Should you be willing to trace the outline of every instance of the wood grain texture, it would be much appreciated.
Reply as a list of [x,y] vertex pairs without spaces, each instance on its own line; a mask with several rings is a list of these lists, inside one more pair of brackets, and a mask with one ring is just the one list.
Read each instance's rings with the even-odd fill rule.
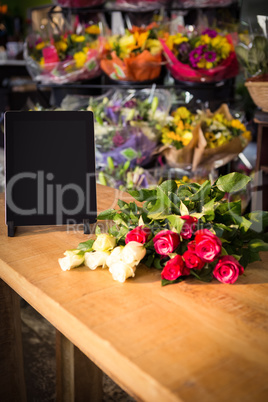
[[[142,266],[138,267],[135,278],[129,279],[123,284],[114,281],[108,270],[100,269],[91,271],[84,266],[64,273],[59,267],[58,260],[66,249],[76,247],[78,243],[89,238],[82,233],[60,227],[46,227],[18,228],[15,238],[7,238],[4,222],[4,202],[1,198],[0,215],[1,222],[0,247],[0,277],[26,300],[99,367],[135,398],[144,401],[227,402],[268,401],[268,253],[261,254],[263,261],[251,264],[235,285],[224,285],[215,281],[206,284],[190,279],[179,284],[161,287],[160,280],[160,271]],[[116,197],[125,198],[118,191],[98,185],[98,211],[116,206]]]

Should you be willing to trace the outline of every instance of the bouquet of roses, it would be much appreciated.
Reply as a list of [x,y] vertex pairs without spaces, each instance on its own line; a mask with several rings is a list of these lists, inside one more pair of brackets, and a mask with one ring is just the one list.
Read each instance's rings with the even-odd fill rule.
[[100,29],[98,25],[93,24],[91,25],[85,25],[83,31],[79,33],[75,32],[57,33],[48,38],[44,38],[38,33],[30,34],[26,39],[26,45],[24,55],[26,62],[27,69],[34,80],[39,81],[44,84],[54,83],[61,84],[81,80],[85,80],[93,78],[101,73],[100,66],[100,57],[102,50],[102,42],[100,36]]
[[198,140],[194,151],[192,165],[193,171],[199,166],[206,166],[212,168],[216,168],[226,164],[227,163],[232,160],[247,146],[251,139],[251,133],[247,130],[245,125],[238,119],[233,118],[226,104],[222,104],[218,110],[212,113],[208,110],[204,113],[200,115],[200,122],[197,128],[198,131],[197,136]]
[[183,81],[213,82],[234,77],[239,73],[239,66],[230,34],[225,35],[221,34],[214,30],[210,29],[205,29],[200,35],[196,33],[186,34],[182,33],[178,33],[174,35],[169,35],[165,40],[161,39],[165,56],[168,62],[167,67],[175,79]]
[[84,264],[89,268],[93,270],[99,267],[108,268],[114,279],[123,282],[129,277],[133,277],[139,263],[161,270],[162,285],[179,282],[193,276],[199,280],[208,282],[215,278],[222,283],[234,283],[243,272],[249,263],[260,260],[259,251],[268,251],[267,234],[265,230],[268,225],[268,212],[258,211],[252,212],[244,216],[241,215],[241,201],[228,202],[224,194],[242,190],[249,182],[251,178],[236,172],[218,178],[213,185],[207,180],[201,185],[194,183],[188,183],[177,186],[176,181],[168,180],[154,189],[147,189],[128,191],[142,205],[138,206],[135,202],[118,201],[119,210],[111,209],[101,212],[98,217],[99,220],[113,220],[115,225],[111,227],[107,233],[101,233],[97,230],[97,240],[91,239],[79,244],[77,249],[65,251],[65,257],[59,259],[59,264],[63,270],[69,270]]
[[162,128],[162,136],[161,141],[163,145],[157,151],[164,156],[169,166],[176,167],[187,164],[192,163],[193,152],[198,140],[198,132],[196,128],[197,116],[189,111],[186,107],[178,107],[172,114],[172,120]]
[[106,52],[101,61],[101,68],[112,80],[132,81],[130,82],[153,80],[159,76],[161,71],[162,57],[162,45],[158,39],[156,30],[157,24],[153,23],[145,28],[142,28],[133,26],[131,30],[126,30],[125,35],[114,35],[107,38],[106,47]]

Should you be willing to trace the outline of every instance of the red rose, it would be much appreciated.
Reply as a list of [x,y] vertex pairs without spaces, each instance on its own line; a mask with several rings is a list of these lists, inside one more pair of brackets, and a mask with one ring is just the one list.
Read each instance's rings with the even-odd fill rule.
[[186,266],[185,268],[184,262],[181,256],[180,255],[176,255],[176,256],[168,261],[165,266],[161,274],[162,279],[171,280],[169,281],[174,280],[181,276],[188,275],[190,274],[190,268],[189,270]]
[[147,242],[149,237],[151,233],[150,229],[144,226],[139,226],[129,232],[128,233],[126,236],[125,241],[126,244],[131,241],[135,241],[143,244]]
[[219,238],[207,229],[203,229],[198,231],[197,230],[195,237],[195,244],[196,242],[195,252],[203,261],[207,262],[211,262],[213,261],[220,256],[221,250],[221,242]]
[[168,255],[168,254],[173,252],[178,246],[180,242],[180,238],[178,234],[169,230],[162,230],[153,238],[154,246],[155,249],[158,254],[163,255]]
[[230,284],[234,283],[237,279],[239,275],[243,274],[244,270],[244,267],[232,256],[230,256],[226,255],[219,259],[219,260],[213,272],[214,277],[219,281],[223,283],[230,283]]
[[195,250],[196,244],[194,239],[193,241],[189,242],[187,246],[188,250],[193,251],[191,252],[195,252]]
[[186,267],[190,269],[201,269],[204,267],[205,263],[206,262],[202,261],[200,257],[193,252],[189,250],[187,250],[183,255]]
[[183,215],[185,216],[181,216],[181,219],[185,220],[185,223],[184,223],[181,231],[180,234],[183,239],[189,239],[193,236],[192,235],[196,228],[197,218],[189,215]]

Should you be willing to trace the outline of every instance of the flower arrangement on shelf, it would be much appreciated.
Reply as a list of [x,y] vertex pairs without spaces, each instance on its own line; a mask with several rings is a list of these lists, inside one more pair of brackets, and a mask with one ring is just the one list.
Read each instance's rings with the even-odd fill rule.
[[99,220],[113,220],[115,225],[109,228],[108,233],[101,233],[98,227],[96,240],[91,239],[79,244],[75,250],[67,250],[64,257],[59,259],[59,264],[64,271],[84,265],[93,270],[99,267],[108,268],[114,279],[123,282],[129,277],[134,277],[136,269],[140,262],[148,266],[161,270],[162,285],[174,283],[193,277],[202,281],[209,282],[214,278],[223,283],[232,283],[236,282],[249,263],[260,260],[259,251],[268,251],[267,234],[265,230],[268,225],[268,212],[257,211],[241,216],[241,201],[228,202],[224,195],[228,193],[242,190],[249,183],[250,178],[242,174],[235,172],[219,178],[212,184],[207,180],[201,185],[193,183],[178,184],[170,179],[154,189],[146,189],[127,191],[142,205],[138,206],[135,202],[118,201],[119,209],[111,209],[101,212],[98,217]]
[[205,82],[213,82],[234,77],[239,73],[239,67],[234,48],[230,34],[224,35],[212,29],[204,29],[201,34],[195,32],[188,33],[178,33],[174,35],[167,35],[165,39],[160,39],[163,46],[164,54],[168,62],[167,67],[175,79],[182,81]]
[[89,101],[89,105],[87,109],[93,111],[95,120],[96,163],[101,167],[107,166],[107,158],[111,157],[116,165],[122,164],[127,160],[131,160],[131,168],[135,164],[142,166],[148,163],[151,159],[161,134],[161,128],[168,117],[171,102],[169,93],[164,90],[149,90],[145,89],[140,91],[126,91],[118,90],[112,93],[108,93],[104,97],[96,99],[92,97]]
[[138,165],[131,169],[130,160],[128,160],[124,163],[115,166],[113,159],[109,156],[107,159],[107,165],[105,168],[98,172],[98,176],[97,180],[100,184],[112,187],[117,188],[121,191],[134,190],[140,190],[141,188],[145,188],[152,187],[156,185],[156,181],[152,175],[147,171]]
[[156,30],[157,28],[157,23],[153,23],[144,28],[133,26],[131,30],[126,30],[124,35],[114,35],[107,38],[106,44],[105,48],[106,52],[101,61],[101,69],[113,80],[117,80],[134,82],[139,81],[139,82],[153,80],[159,77],[161,71],[162,57],[162,45],[158,39]]
[[213,113],[209,110],[192,113],[185,107],[181,107],[173,112],[173,120],[162,129],[162,141],[163,145],[158,148],[158,152],[164,156],[169,166],[176,167],[182,167],[191,164],[193,171],[200,167],[206,167],[208,170],[222,166],[230,161],[241,152],[247,146],[251,139],[251,134],[243,123],[239,119],[235,119],[230,112],[227,104],[222,104],[220,108]]
[[81,80],[85,80],[90,79],[100,74],[100,57],[102,50],[102,43],[100,37],[100,30],[99,26],[95,24],[85,25],[82,33],[70,32],[53,34],[50,38],[44,38],[38,33],[30,34],[26,39],[26,49],[25,58],[27,67],[31,75],[35,80],[45,84],[53,83],[60,84]]

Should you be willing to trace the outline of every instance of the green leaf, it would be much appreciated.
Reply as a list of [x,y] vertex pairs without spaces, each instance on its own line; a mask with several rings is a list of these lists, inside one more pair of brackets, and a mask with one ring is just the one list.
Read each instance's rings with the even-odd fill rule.
[[129,208],[129,204],[128,203],[124,201],[119,199],[117,203],[120,208],[121,209],[125,208],[123,207]]
[[213,273],[213,268],[211,267],[206,267],[208,268],[204,268],[201,270],[191,270],[191,274],[197,278],[199,280],[203,282],[207,282],[207,283],[212,281],[213,277],[212,271]]
[[92,249],[93,244],[95,240],[93,239],[89,239],[88,241],[79,243],[77,247],[78,250],[85,251],[91,251]]
[[190,197],[191,201],[199,201],[204,202],[205,199],[210,192],[211,188],[211,186],[210,181],[206,180],[196,192]]
[[268,243],[266,243],[262,240],[261,239],[257,239],[255,240],[251,240],[248,244],[248,248],[249,246],[250,250],[256,253],[262,251],[268,251]]
[[189,215],[189,211],[185,204],[181,201],[180,204],[180,214],[181,216],[188,215]]
[[256,231],[254,232],[260,233],[264,231],[268,226],[268,212],[266,211],[254,211],[246,215],[246,218],[252,222],[251,230]]
[[156,195],[155,199],[151,204],[147,203],[146,206],[148,210],[148,216],[149,218],[154,220],[165,219],[167,215],[169,215],[171,211],[176,211],[176,209],[179,213],[177,206],[172,202],[168,196],[163,190],[161,187],[157,187],[156,190]]
[[182,229],[183,225],[185,222],[180,216],[176,215],[172,214],[174,215],[169,215],[165,218],[169,221],[171,228],[174,228],[177,233],[180,233]]
[[128,190],[128,193],[134,198],[138,201],[142,202],[145,201],[151,201],[155,200],[156,196],[156,190],[152,189],[143,189],[139,190]]
[[173,180],[166,180],[159,186],[163,192],[167,195],[169,195],[169,193],[175,193],[178,187],[177,188],[177,183]]
[[97,218],[99,220],[113,220],[113,219],[116,214],[118,212],[113,209],[107,209],[107,210],[100,212]]
[[237,172],[233,172],[233,173],[228,174],[219,178],[216,182],[216,186],[217,186],[219,190],[230,193],[233,192],[239,191],[246,187],[246,186],[251,180],[251,178],[247,176]]
[[205,215],[206,216],[208,220],[214,220],[215,214],[214,210],[215,204],[215,199],[212,199],[204,205],[203,204],[202,211],[203,215]]
[[97,224],[95,231],[95,233],[96,235],[101,234],[101,230],[99,226]]
[[165,279],[162,279],[161,281],[161,285],[164,286],[177,283],[181,282],[186,278],[184,277],[180,277],[175,280],[170,281]]
[[163,269],[163,264],[162,266],[160,257],[155,257],[154,259],[153,266],[154,264],[154,268],[159,269],[163,270],[161,269]]

